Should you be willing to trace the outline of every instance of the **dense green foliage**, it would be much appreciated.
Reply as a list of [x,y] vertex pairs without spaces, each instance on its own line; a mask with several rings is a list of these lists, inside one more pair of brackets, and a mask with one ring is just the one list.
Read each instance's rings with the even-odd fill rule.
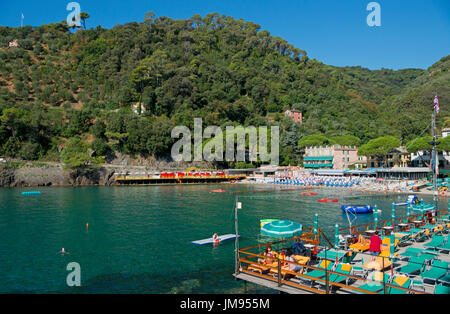
[[[186,125],[193,131],[193,117],[203,117],[203,126],[216,125],[224,129],[226,125],[281,126],[280,160],[281,164],[297,164],[301,162],[302,147],[312,138],[306,136],[321,134],[328,141],[345,145],[359,145],[381,136],[391,135],[404,142],[414,139],[429,125],[434,93],[439,92],[441,104],[438,126],[443,126],[448,114],[445,104],[450,100],[449,55],[427,70],[409,69],[397,71],[384,69],[373,71],[359,67],[334,67],[309,59],[306,52],[261,29],[259,25],[214,13],[201,18],[198,14],[187,20],[175,20],[165,17],[156,18],[150,12],[142,23],[130,23],[107,29],[100,28],[70,32],[65,22],[34,27],[28,26],[21,28],[0,27],[0,154],[24,159],[61,160],[61,152],[68,139],[78,138],[90,147],[91,156],[103,156],[112,150],[132,155],[168,157],[173,141],[169,135],[174,125]],[[304,124],[295,124],[282,113],[287,109],[297,109],[303,112]],[[133,113],[131,106],[140,102],[144,111],[140,114]],[[20,48],[8,49],[8,42],[18,39]]]
[[373,156],[382,157],[386,157],[390,151],[400,146],[401,143],[400,140],[395,137],[391,136],[384,136],[371,140],[367,143],[361,146],[358,151],[358,155]]

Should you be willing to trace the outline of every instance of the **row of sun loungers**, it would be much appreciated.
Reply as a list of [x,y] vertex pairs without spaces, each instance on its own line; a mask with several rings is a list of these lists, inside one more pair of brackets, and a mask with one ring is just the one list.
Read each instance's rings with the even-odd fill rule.
[[[439,260],[439,255],[446,252],[450,254],[450,247],[449,236],[442,235],[448,230],[435,229],[421,229],[414,232],[396,233],[395,248],[401,247],[401,243],[431,240],[423,244],[423,248],[409,247],[402,253],[396,252],[392,257],[389,249],[383,250],[381,254],[373,260],[364,262],[364,258],[368,258],[367,254],[361,257],[361,267],[353,264],[353,260],[356,255],[367,250],[366,245],[352,245],[353,252],[332,249],[318,252],[319,263],[313,270],[302,268],[295,277],[291,272],[287,272],[287,268],[281,268],[281,274],[285,279],[288,274],[290,278],[295,278],[312,288],[317,285],[317,289],[325,290],[327,273],[329,286],[331,290],[340,288],[332,283],[351,285],[356,281],[365,280],[362,284],[353,286],[359,291],[364,290],[370,293],[404,294],[409,293],[406,289],[425,291],[424,283],[432,284],[435,294],[450,294],[450,283],[449,262]],[[262,273],[270,274],[278,276],[278,265],[275,261],[272,265],[250,265],[247,269]],[[303,265],[309,265],[310,257],[296,256],[296,262]],[[389,248],[390,237],[384,237],[383,244]],[[390,274],[383,271],[395,267]],[[407,263],[404,265],[398,265],[399,260]],[[361,278],[356,279],[348,276]]]

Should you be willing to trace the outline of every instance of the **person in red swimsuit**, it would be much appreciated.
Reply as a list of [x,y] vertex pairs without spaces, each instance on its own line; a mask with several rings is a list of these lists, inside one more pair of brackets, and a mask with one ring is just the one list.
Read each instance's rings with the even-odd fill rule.
[[380,237],[378,235],[378,231],[376,231],[370,238],[370,245],[369,250],[371,255],[376,256],[377,256],[380,254],[381,250],[382,241]]

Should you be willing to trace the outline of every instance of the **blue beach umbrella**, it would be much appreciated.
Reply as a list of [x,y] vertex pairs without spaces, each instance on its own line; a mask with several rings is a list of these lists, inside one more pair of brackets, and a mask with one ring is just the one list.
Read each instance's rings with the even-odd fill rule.
[[261,229],[261,233],[268,236],[275,237],[287,238],[291,238],[295,236],[300,236],[302,233],[302,225],[296,222],[291,221],[287,220],[279,220],[275,221],[265,224]]

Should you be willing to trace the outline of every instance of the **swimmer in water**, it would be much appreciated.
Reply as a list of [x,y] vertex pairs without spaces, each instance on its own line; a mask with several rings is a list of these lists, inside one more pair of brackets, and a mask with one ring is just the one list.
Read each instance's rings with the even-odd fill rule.
[[219,244],[220,240],[218,237],[217,233],[214,233],[213,238],[213,243],[215,246]]

